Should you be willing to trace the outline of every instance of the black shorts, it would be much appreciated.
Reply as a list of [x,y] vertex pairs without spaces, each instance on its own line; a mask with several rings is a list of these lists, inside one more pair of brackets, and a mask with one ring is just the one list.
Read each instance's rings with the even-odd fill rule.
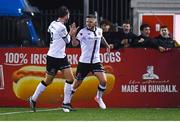
[[46,65],[47,74],[55,76],[58,70],[62,70],[68,68],[70,68],[70,63],[68,61],[67,56],[63,58],[55,58],[47,55],[47,59],[46,57],[47,61],[47,67]]
[[102,65],[101,64],[101,63],[90,64],[88,63],[83,63],[79,62],[77,67],[76,76],[77,81],[78,80],[82,80],[86,77],[89,72],[93,72],[91,73],[98,72],[104,72],[104,69]]

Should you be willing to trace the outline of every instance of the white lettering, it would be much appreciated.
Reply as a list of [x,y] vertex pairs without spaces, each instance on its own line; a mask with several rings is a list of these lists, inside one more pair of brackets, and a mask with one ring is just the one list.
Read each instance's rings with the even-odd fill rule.
[[74,54],[70,55],[67,55],[68,61],[72,64],[78,64],[78,54]]
[[120,52],[110,52],[110,54],[106,53],[102,53],[104,54],[100,53],[100,58],[102,63],[110,63],[108,62],[113,63],[122,61],[121,60],[120,56]]
[[46,54],[31,54],[31,64],[46,64]]
[[122,85],[121,88],[121,92],[138,92],[138,85]]
[[140,85],[140,92],[147,92],[146,85]]
[[115,54],[116,60],[116,62],[120,62],[121,60],[120,56],[120,52],[116,52]]
[[148,92],[178,92],[176,89],[176,85],[148,85]]

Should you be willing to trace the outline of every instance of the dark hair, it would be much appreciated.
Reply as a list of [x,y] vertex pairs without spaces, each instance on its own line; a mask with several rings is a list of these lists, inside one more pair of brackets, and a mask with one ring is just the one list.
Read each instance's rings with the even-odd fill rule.
[[131,24],[130,21],[131,20],[125,20],[124,19],[123,24]]
[[96,16],[92,14],[90,14],[85,17],[87,18],[92,18],[96,19]]
[[143,24],[140,26],[140,30],[143,31],[145,29],[143,28],[151,27],[147,24]]
[[105,25],[111,25],[111,22],[108,20],[103,20],[100,22],[100,26]]
[[58,15],[59,17],[63,17],[66,16],[69,12],[68,8],[65,6],[61,6],[58,10]]
[[169,28],[165,25],[163,25],[159,28]]

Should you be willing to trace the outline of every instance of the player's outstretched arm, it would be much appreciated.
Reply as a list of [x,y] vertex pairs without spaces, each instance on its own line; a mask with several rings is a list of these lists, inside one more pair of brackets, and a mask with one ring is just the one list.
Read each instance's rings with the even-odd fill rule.
[[103,36],[102,38],[102,44],[106,46],[106,48],[110,48],[110,47],[105,38]]
[[109,54],[110,52],[111,46],[109,45],[104,37],[102,37],[102,43],[106,46],[106,50]]

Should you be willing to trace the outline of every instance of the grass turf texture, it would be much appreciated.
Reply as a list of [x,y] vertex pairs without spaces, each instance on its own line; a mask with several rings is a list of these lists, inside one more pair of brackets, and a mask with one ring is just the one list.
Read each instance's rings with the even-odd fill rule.
[[16,121],[20,120],[25,121],[40,121],[38,120],[45,121],[57,121],[55,120],[62,121],[80,121],[78,120],[85,121],[92,121],[90,120],[100,121],[104,120],[109,121],[118,121],[129,120],[127,121],[140,120],[144,121],[148,120],[151,121],[158,120],[156,121],[161,121],[165,120],[168,121],[172,120],[173,121],[180,120],[180,108],[131,108],[109,108],[105,110],[102,110],[98,108],[80,108],[73,112],[68,113],[64,113],[61,109],[37,109],[37,113],[29,112],[29,108],[16,108],[0,107],[0,121],[5,121],[7,120]]

